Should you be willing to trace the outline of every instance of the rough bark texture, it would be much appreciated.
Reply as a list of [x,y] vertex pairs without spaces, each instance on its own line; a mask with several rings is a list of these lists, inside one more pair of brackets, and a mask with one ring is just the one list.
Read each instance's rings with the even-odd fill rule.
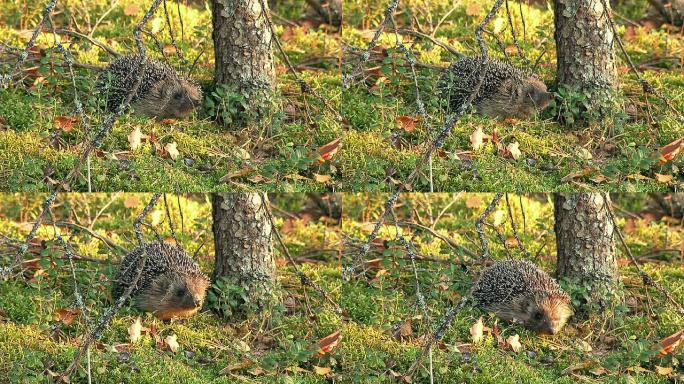
[[682,26],[684,23],[684,0],[649,0],[649,2],[668,23],[678,26]]
[[[275,81],[275,77],[272,48],[272,35],[265,15],[268,9],[261,9],[262,0],[212,0],[213,37],[215,53],[215,81],[217,85],[226,84],[237,86],[236,90],[246,98],[248,112],[252,113],[257,117],[263,117],[272,100]],[[267,1],[262,2],[268,7]]]
[[213,228],[216,258],[215,265],[215,277],[229,276],[249,294],[251,303],[257,304],[259,308],[263,307],[271,297],[275,281],[275,264],[273,255],[272,230],[270,222],[262,204],[262,195],[255,193],[212,194],[212,206]]
[[554,194],[554,205],[555,227],[557,247],[557,274],[559,278],[564,277],[579,284],[587,289],[593,300],[600,305],[604,305],[612,300],[610,294],[613,290],[618,278],[614,239],[614,227],[608,214],[606,205],[610,201],[604,201],[604,195],[599,193],[570,193],[568,194]]
[[649,194],[652,199],[656,204],[661,211],[666,215],[676,218],[680,219],[684,218],[684,193],[678,193],[667,194],[657,193],[653,193]]
[[587,96],[591,111],[603,116],[607,114],[610,108],[610,98],[616,79],[616,72],[614,48],[614,36],[609,23],[610,7],[609,2],[605,1],[609,9],[604,9],[604,0],[554,0],[554,8],[555,36],[557,56],[557,82],[559,86],[576,90]]
[[342,0],[306,0],[307,2],[317,14],[321,17],[324,22],[337,27],[341,26],[342,22]]

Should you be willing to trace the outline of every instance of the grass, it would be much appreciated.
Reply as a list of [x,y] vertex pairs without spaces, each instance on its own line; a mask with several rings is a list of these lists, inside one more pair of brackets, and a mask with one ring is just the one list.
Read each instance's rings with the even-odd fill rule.
[[[528,120],[509,119],[505,121],[469,115],[458,121],[442,149],[432,158],[435,191],[497,191],[542,192],[577,190],[642,191],[665,191],[681,182],[682,157],[665,164],[658,164],[653,155],[659,148],[682,137],[684,133],[684,123],[657,98],[645,96],[634,75],[628,72],[626,62],[616,47],[618,77],[614,115],[586,127],[561,125],[554,119],[558,113],[578,119],[577,112],[572,111],[580,102],[577,94],[562,93],[554,83],[556,64],[552,7],[549,2],[528,2],[521,5],[525,23],[525,35],[517,3],[511,11],[520,45],[526,58],[534,62],[540,56],[536,73],[556,94],[556,101],[540,115]],[[411,173],[431,138],[442,129],[446,115],[435,87],[441,70],[458,59],[428,39],[418,39],[403,33],[401,39],[418,63],[417,76],[418,88],[428,111],[428,120],[408,125],[401,120],[417,116],[416,91],[412,74],[404,53],[399,49],[392,29],[389,25],[380,38],[363,72],[343,95],[342,106],[348,129],[341,161],[344,189],[352,191],[387,190],[392,188],[392,180],[402,181]],[[680,62],[665,59],[675,52],[682,53],[684,47],[676,32],[664,25],[656,28],[646,20],[636,20],[641,26],[635,27],[618,17],[618,31],[631,58],[637,63],[649,63],[640,67],[643,77],[666,96],[676,110],[684,109],[684,98],[681,91],[684,77]],[[419,30],[452,47],[465,56],[480,53],[473,31],[491,8],[493,1],[475,4],[444,1],[406,1],[400,3],[395,19],[399,28]],[[366,47],[381,20],[386,3],[345,2],[344,43],[354,47]],[[498,36],[513,65],[532,69],[516,51],[506,18],[506,10],[502,8],[487,27]],[[477,152],[472,150],[470,136],[478,127],[491,136],[495,130],[504,146],[517,141],[523,156],[516,160],[503,154],[490,142]],[[632,19],[643,18],[649,5],[646,0],[617,5],[616,13]],[[428,167],[424,167],[420,176],[410,187],[417,191],[430,189]],[[490,56],[501,59],[505,56],[496,40],[485,34]],[[345,59],[346,72],[353,71],[359,56],[349,55]],[[561,105],[570,106],[562,112]]]
[[[222,319],[205,306],[199,314],[184,321],[162,322],[126,304],[90,351],[93,383],[178,383],[323,383],[338,375],[339,362],[335,356],[336,350],[316,358],[316,341],[342,328],[341,320],[316,293],[302,288],[302,283],[277,251],[278,277],[277,302],[260,314],[241,319]],[[70,318],[59,315],[62,311],[75,309],[74,283],[69,266],[59,245],[54,242],[52,227],[43,225],[26,256],[26,279],[0,280],[0,376],[12,383],[34,383],[50,381],[50,377],[63,372],[72,360],[81,343],[81,336],[104,312],[111,303],[110,284],[122,255],[85,231],[60,227],[60,232],[74,248],[77,255],[88,257],[95,261],[75,261],[76,282],[83,297],[89,321],[82,312]],[[78,223],[128,249],[136,244],[132,222],[149,199],[148,194],[61,194],[53,211],[58,220]],[[294,257],[307,253],[300,267],[315,282],[331,293],[334,300],[340,300],[340,274],[336,262],[322,249],[334,249],[340,240],[336,224],[325,219],[299,219],[276,212],[276,224],[282,231],[285,243]],[[175,196],[170,195],[168,200],[180,243],[189,254],[197,253],[196,259],[204,271],[210,274],[213,268],[213,236],[211,232],[211,208],[207,195],[196,194],[179,198],[183,213],[182,221]],[[0,198],[0,234],[3,238],[0,262],[7,266],[16,249],[6,239],[26,237],[31,223],[25,220],[34,216],[42,200],[42,194],[2,194]],[[148,332],[137,343],[131,343],[127,330],[139,315],[144,327],[155,327],[161,339],[176,334],[180,349],[174,353],[158,345]],[[286,196],[275,196],[271,201],[280,209],[298,216],[308,199],[304,195],[290,194]],[[161,201],[150,213],[148,221],[163,239],[170,240],[166,215]],[[87,382],[85,358],[70,378],[72,382]],[[315,367],[330,368],[330,373],[315,373]]]
[[[276,54],[277,88],[274,111],[262,125],[221,127],[201,109],[188,120],[160,123],[149,119],[125,115],[117,121],[101,147],[91,159],[92,190],[145,192],[164,191],[186,192],[259,190],[278,191],[313,191],[330,189],[339,182],[335,156],[329,161],[319,162],[318,148],[342,136],[341,127],[319,102],[302,94],[292,75],[287,72],[283,59]],[[0,191],[44,191],[49,189],[51,180],[61,180],[71,170],[83,148],[82,143],[92,136],[81,121],[65,128],[58,118],[72,116],[75,109],[74,90],[78,92],[93,131],[105,120],[100,101],[94,96],[97,71],[81,68],[75,70],[75,90],[61,53],[54,49],[53,34],[45,32],[39,35],[36,51],[32,53],[19,78],[0,93]],[[295,65],[303,63],[298,74],[335,107],[339,104],[340,80],[335,58],[340,49],[338,33],[325,25],[318,26],[311,18],[305,1],[290,0],[278,3],[274,11],[281,17],[274,20],[277,34],[282,38],[285,51]],[[152,2],[120,1],[109,11],[110,1],[98,0],[85,3],[74,1],[59,2],[53,20],[57,28],[76,29],[110,46],[120,54],[136,51],[132,30]],[[210,93],[214,67],[214,52],[211,37],[211,9],[203,1],[179,4],[183,22],[183,40],[175,3],[169,9],[178,43],[188,63],[184,63],[172,52],[166,54],[170,65],[186,74],[198,56],[192,75]],[[0,22],[1,43],[23,48],[31,35],[25,32],[34,27],[40,18],[44,2],[24,3],[2,0]],[[86,40],[60,35],[60,41],[69,49],[77,63],[104,67],[113,57]],[[146,26],[164,46],[171,47],[163,11],[162,6]],[[145,135],[155,135],[158,140],[132,152],[127,137],[137,127]],[[81,175],[70,185],[72,191],[88,190],[86,167]],[[162,55],[154,41],[146,37],[145,42],[148,55],[159,59]],[[173,160],[161,148],[172,142],[176,142],[179,156]],[[0,73],[9,72],[15,60],[0,63]],[[315,174],[332,176],[326,181],[316,181]],[[95,21],[103,16],[101,22],[94,28]]]
[[[573,383],[579,380],[596,383],[668,383],[683,372],[681,348],[663,357],[656,357],[660,340],[684,328],[684,321],[664,297],[653,289],[645,289],[634,267],[629,264],[623,251],[617,251],[621,288],[618,293],[622,302],[590,316],[579,314],[556,336],[540,336],[520,326],[497,322],[495,315],[485,313],[468,303],[458,314],[442,340],[433,349],[434,382],[516,383]],[[342,307],[348,315],[340,357],[352,383],[391,383],[406,372],[422,349],[424,333],[441,322],[446,310],[459,302],[472,286],[481,263],[429,233],[402,224],[401,230],[417,255],[431,260],[417,260],[417,282],[406,250],[396,237],[395,227],[389,222],[383,226],[367,257],[365,279],[359,278],[343,283]],[[682,231],[680,221],[666,218],[644,219],[649,212],[655,212],[644,194],[615,194],[614,201],[620,208],[617,219],[619,228],[625,232],[627,244],[639,259],[640,265],[680,303],[684,301],[684,267],[681,262]],[[399,221],[419,223],[473,252],[480,253],[480,244],[473,224],[494,196],[489,194],[413,194],[402,194],[395,208]],[[554,271],[556,247],[553,231],[553,208],[548,195],[533,194],[521,197],[509,196],[522,243],[532,255],[532,261],[547,271]],[[354,239],[364,240],[370,232],[387,196],[383,194],[350,194],[344,194],[343,232],[354,245]],[[488,218],[485,233],[493,259],[525,258],[515,244],[504,199]],[[518,354],[500,345],[491,333],[486,333],[482,343],[472,344],[469,328],[482,316],[486,327],[497,327],[503,339],[518,334],[523,348]],[[427,358],[411,379],[415,383],[429,382]],[[583,294],[581,288],[561,282],[577,301]],[[417,303],[417,283],[427,304],[424,312]],[[493,228],[499,231],[509,250],[505,249]],[[353,246],[347,253],[351,258],[359,250]],[[520,203],[526,212],[523,220]],[[658,250],[675,249],[671,253]]]

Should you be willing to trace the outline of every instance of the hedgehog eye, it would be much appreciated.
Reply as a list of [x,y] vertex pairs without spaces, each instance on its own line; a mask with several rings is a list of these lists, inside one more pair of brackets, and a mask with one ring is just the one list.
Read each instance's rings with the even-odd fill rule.
[[537,320],[542,320],[543,316],[541,312],[536,312],[534,315],[534,319]]
[[180,92],[176,92],[173,96],[174,99],[176,100],[180,100],[182,98],[183,94]]
[[183,296],[185,292],[183,291],[185,290],[179,289],[178,291],[177,289],[176,296],[181,297]]

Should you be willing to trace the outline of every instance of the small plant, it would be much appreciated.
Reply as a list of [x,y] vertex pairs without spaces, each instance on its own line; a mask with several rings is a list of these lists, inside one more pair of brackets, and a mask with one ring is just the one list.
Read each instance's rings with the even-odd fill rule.
[[272,302],[273,292],[268,292],[264,289],[259,289],[260,285],[258,285],[254,292],[248,292],[234,277],[222,276],[207,290],[206,304],[209,308],[221,316],[226,319],[248,315],[256,313],[262,310],[268,303]]
[[204,101],[204,108],[207,115],[211,116],[225,124],[233,124],[237,120],[238,113],[242,112],[245,116],[240,118],[253,117],[253,113],[250,113],[248,104],[244,94],[240,92],[235,84],[221,84],[208,94]]

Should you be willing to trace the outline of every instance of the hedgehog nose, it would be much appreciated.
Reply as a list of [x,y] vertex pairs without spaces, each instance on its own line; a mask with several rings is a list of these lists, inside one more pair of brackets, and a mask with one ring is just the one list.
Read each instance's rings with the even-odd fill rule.
[[193,299],[193,300],[195,307],[200,307],[202,303],[202,301],[198,299]]

